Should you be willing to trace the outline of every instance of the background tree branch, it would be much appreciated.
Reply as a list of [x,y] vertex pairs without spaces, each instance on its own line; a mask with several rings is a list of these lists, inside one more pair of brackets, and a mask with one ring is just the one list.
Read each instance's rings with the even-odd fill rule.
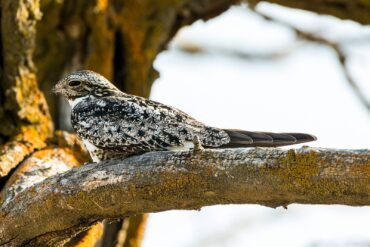
[[248,0],[248,3],[252,6],[264,1],[274,3],[285,6],[300,9],[306,10],[314,12],[321,14],[331,15],[343,19],[347,19],[351,20],[356,21],[362,24],[370,24],[370,2],[366,1],[358,0],[345,1],[347,0],[317,0],[313,1],[295,0]]
[[[348,56],[342,47],[342,45],[340,42],[336,42],[324,37],[321,35],[302,30],[287,22],[274,18],[255,9],[253,9],[254,12],[266,20],[285,26],[293,30],[296,34],[298,39],[304,40],[308,42],[311,42],[326,46],[334,51],[336,55],[346,80],[348,84],[352,89],[354,93],[359,101],[367,111],[370,115],[370,103],[365,94],[361,90],[358,84],[352,75],[349,69],[348,64]],[[368,40],[367,38],[363,40]]]
[[228,204],[255,203],[272,207],[285,206],[291,203],[365,205],[370,205],[370,150],[342,150],[303,148],[296,150],[268,149],[250,149],[198,150],[191,152],[154,152],[128,158],[112,160],[96,164],[89,164],[49,178],[24,190],[2,205],[0,217],[0,244],[14,246],[37,241],[39,245],[42,238],[50,240],[47,236],[60,234],[77,226],[81,229],[103,219],[121,218],[147,212],[155,212],[173,209],[199,209],[204,206],[218,204]]

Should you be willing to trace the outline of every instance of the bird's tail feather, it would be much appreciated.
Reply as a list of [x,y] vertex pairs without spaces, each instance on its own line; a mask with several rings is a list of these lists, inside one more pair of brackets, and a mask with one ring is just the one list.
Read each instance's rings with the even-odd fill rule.
[[309,134],[301,133],[282,133],[260,132],[254,132],[241,130],[231,129],[224,129],[230,137],[230,141],[228,144],[220,146],[219,148],[223,148],[250,147],[275,147],[303,143],[317,140],[315,136]]

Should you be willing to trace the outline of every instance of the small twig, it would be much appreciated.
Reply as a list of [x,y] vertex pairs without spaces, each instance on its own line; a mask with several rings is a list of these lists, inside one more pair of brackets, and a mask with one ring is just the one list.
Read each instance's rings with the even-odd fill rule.
[[194,54],[213,54],[211,53],[221,54],[225,56],[229,56],[238,58],[246,60],[275,60],[280,59],[290,54],[295,47],[291,47],[291,46],[284,48],[279,51],[275,52],[258,53],[254,53],[246,51],[231,49],[220,47],[206,47],[186,40],[184,41],[179,41],[175,43],[175,48],[183,52]]

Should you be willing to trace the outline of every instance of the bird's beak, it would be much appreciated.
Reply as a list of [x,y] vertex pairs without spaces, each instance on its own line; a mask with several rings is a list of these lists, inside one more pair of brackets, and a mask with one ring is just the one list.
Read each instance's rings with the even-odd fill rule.
[[58,95],[56,94],[61,94],[63,91],[62,83],[60,82],[59,82],[53,87],[52,92],[52,93]]

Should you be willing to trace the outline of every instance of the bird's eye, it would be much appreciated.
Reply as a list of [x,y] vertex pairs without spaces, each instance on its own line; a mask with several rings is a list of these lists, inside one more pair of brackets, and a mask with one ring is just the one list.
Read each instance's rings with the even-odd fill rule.
[[81,81],[70,81],[68,84],[69,86],[74,87],[75,86],[79,86],[81,83]]

